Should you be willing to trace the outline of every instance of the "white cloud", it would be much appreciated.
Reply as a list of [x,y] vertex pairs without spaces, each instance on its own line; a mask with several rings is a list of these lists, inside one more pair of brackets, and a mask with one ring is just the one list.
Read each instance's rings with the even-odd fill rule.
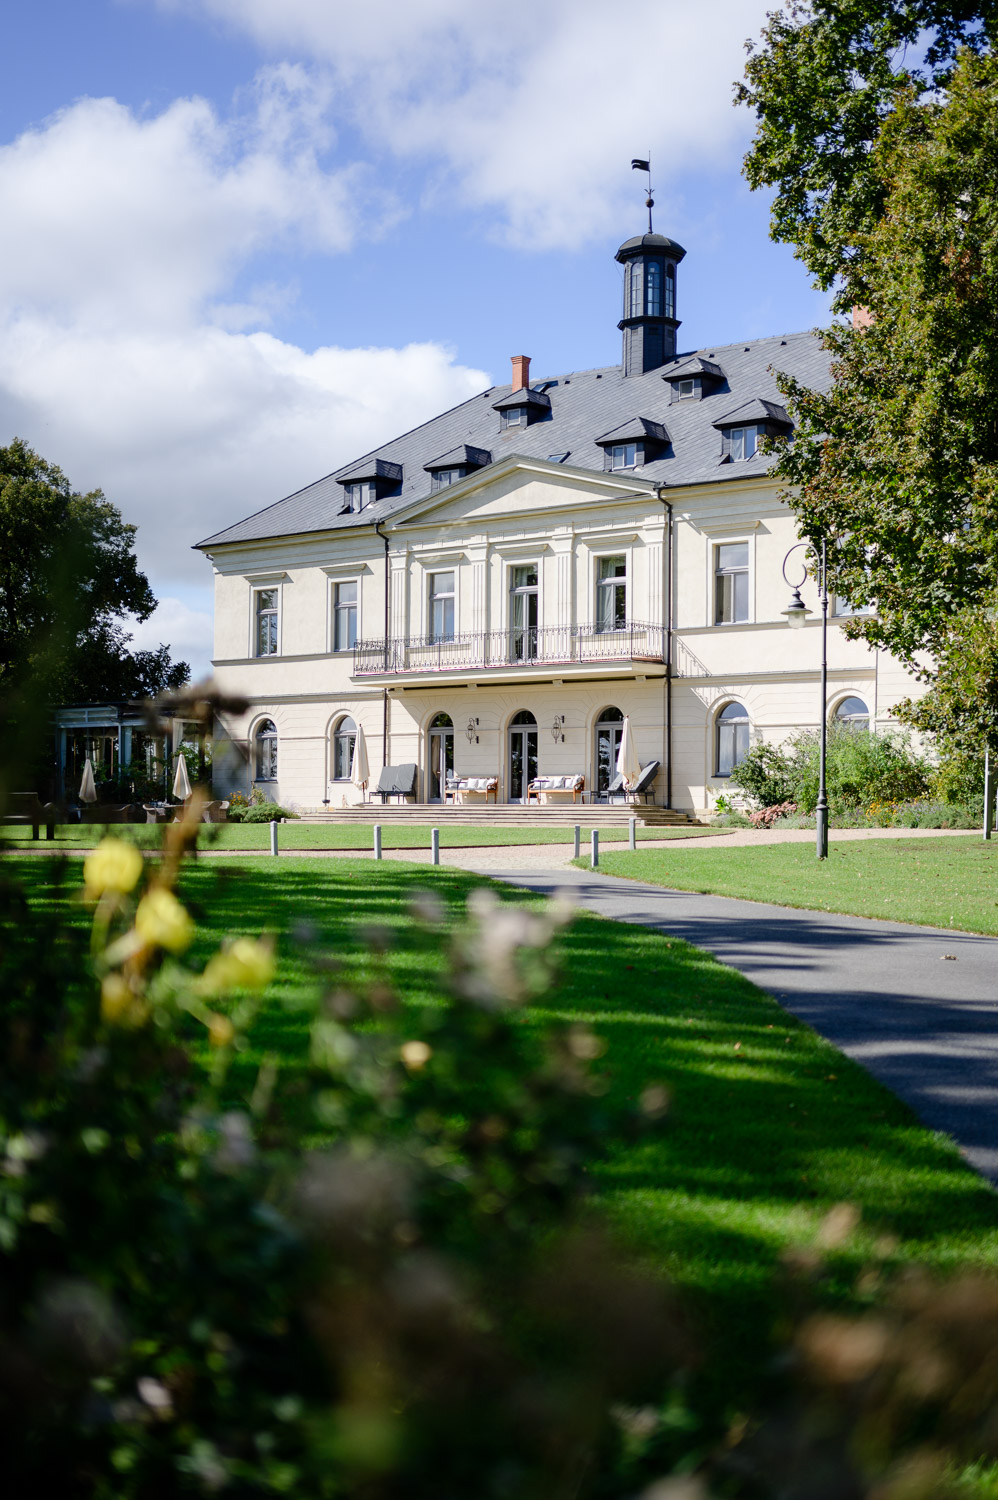
[[[169,645],[173,661],[187,661],[192,669],[192,680],[198,680],[209,674],[212,642],[212,615],[210,609],[196,609],[184,600],[169,596],[161,597],[152,616],[146,622],[133,622],[131,650],[155,650],[162,644]],[[210,604],[210,591],[206,589],[206,593]]]
[[614,228],[636,194],[625,180],[628,160],[652,148],[659,207],[666,215],[687,177],[709,168],[731,167],[746,142],[750,120],[732,109],[732,86],[743,70],[742,39],[760,29],[766,0],[715,0],[703,10],[683,0],[632,0],[624,10],[599,0],[548,0],[543,9],[514,16],[505,0],[388,0],[181,0],[158,0],[160,6],[221,18],[272,50],[297,51],[331,69],[339,84],[338,108],[350,105],[355,122],[374,145],[405,159],[443,165],[463,203],[499,212],[509,241],[530,248],[554,248]]
[[232,120],[222,120],[204,100],[179,100],[154,118],[140,119],[113,100],[82,100],[0,151],[0,443],[17,433],[65,470],[77,488],[100,486],[139,529],[139,556],[155,583],[207,577],[207,564],[189,548],[202,538],[489,384],[484,374],[455,365],[450,351],[429,342],[402,349],[302,349],[258,329],[282,303],[282,289],[264,285],[246,299],[232,296],[233,278],[275,243],[335,252],[371,231],[361,170],[326,166],[328,92],[295,66],[265,69]]

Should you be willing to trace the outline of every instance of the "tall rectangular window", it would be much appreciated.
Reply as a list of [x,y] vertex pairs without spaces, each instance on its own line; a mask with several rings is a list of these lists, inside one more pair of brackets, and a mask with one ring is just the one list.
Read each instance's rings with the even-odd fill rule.
[[345,651],[354,649],[357,637],[358,597],[358,585],[357,580],[339,582],[334,585],[333,651]]
[[601,632],[625,629],[627,622],[627,592],[626,559],[623,555],[599,558],[597,569],[596,628]]
[[455,608],[455,575],[452,571],[431,574],[429,578],[429,615],[430,637],[435,642],[454,640]]
[[260,657],[278,653],[278,590],[274,588],[258,589],[255,594],[255,633],[256,655]]
[[748,560],[748,543],[741,542],[720,545],[715,548],[715,624],[747,621],[749,617]]
[[510,627],[512,656],[514,660],[536,659],[538,652],[539,596],[539,572],[536,564],[522,565],[510,568]]

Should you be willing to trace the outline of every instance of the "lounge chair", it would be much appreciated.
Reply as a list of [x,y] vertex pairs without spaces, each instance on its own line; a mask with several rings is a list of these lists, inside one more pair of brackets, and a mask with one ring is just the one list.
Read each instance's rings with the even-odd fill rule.
[[382,802],[386,804],[390,796],[395,796],[404,799],[415,799],[417,768],[416,763],[407,763],[396,766],[384,766],[372,796],[380,796]]
[[646,802],[651,800],[653,783],[660,768],[660,762],[656,760],[643,767],[636,783],[630,790],[625,788],[623,776],[618,772],[605,791],[595,799],[601,802],[632,802],[642,797]]

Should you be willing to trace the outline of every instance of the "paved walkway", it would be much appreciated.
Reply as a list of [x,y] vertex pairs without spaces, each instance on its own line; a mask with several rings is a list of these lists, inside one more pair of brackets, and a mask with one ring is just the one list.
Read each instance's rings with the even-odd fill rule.
[[998,940],[951,931],[674,891],[579,870],[500,870],[490,864],[488,874],[531,890],[548,893],[570,890],[583,907],[609,918],[638,924],[686,939],[742,972],[903,1098],[927,1125],[954,1137],[967,1160],[985,1176],[998,1183]]

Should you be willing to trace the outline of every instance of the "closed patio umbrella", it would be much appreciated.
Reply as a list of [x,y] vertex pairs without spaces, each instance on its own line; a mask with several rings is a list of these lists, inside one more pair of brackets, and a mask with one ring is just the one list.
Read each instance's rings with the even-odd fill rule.
[[350,779],[352,784],[362,790],[366,787],[370,777],[368,757],[364,732],[362,726],[358,725],[355,740]]
[[185,801],[191,796],[191,789],[185,757],[182,752],[178,752],[176,768],[173,786],[173,794],[178,800]]
[[641,767],[634,743],[629,716],[625,714],[616,766],[617,773],[622,776],[625,789],[630,790],[640,777]]
[[94,772],[91,760],[87,756],[85,763],[79,794],[80,800],[85,803],[93,804],[97,799]]

